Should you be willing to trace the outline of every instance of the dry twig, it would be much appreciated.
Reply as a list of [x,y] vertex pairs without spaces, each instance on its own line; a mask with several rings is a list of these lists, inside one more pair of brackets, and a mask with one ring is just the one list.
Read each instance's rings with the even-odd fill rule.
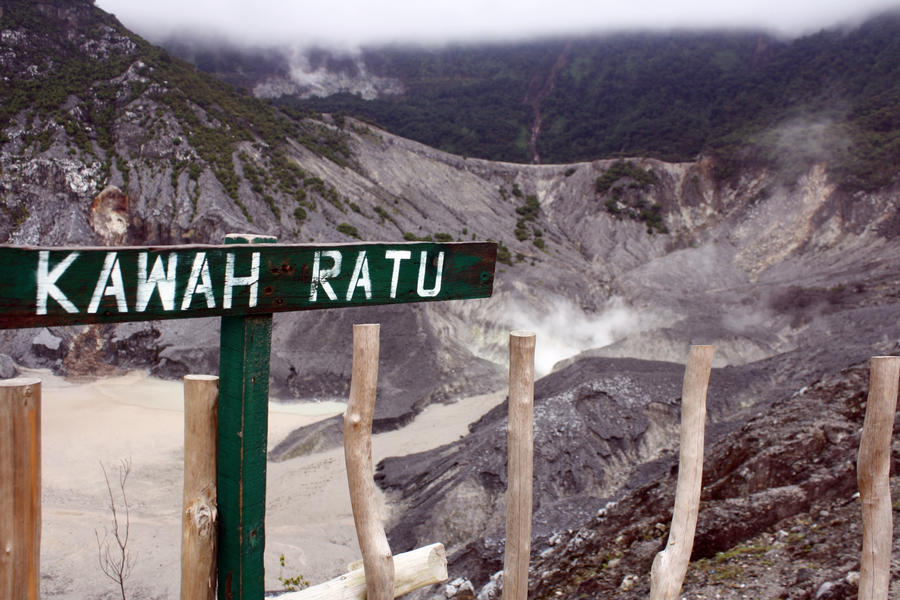
[[135,561],[135,555],[127,548],[130,531],[130,510],[125,488],[128,476],[131,469],[131,459],[121,459],[119,467],[119,491],[121,495],[121,508],[117,501],[106,469],[102,462],[100,464],[105,480],[109,497],[109,505],[112,515],[113,530],[111,535],[105,528],[102,540],[97,529],[95,533],[98,547],[98,561],[102,572],[119,587],[122,600],[127,600],[125,588],[125,583],[132,573]]

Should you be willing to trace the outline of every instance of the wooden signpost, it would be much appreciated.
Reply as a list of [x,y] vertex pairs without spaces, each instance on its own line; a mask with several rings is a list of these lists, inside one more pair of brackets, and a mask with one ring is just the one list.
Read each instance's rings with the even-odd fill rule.
[[[262,315],[285,311],[488,297],[492,290],[496,243],[440,243],[317,245],[296,245],[237,243],[231,245],[110,248],[50,248],[0,247],[0,329],[11,328],[199,317]],[[258,236],[229,236],[237,242],[259,242],[266,239]]]
[[153,247],[53,248],[0,246],[0,329],[63,325],[222,316],[221,330],[218,432],[218,598],[225,600],[261,600],[265,594],[263,566],[269,362],[273,312],[489,297],[492,293],[497,244],[488,242],[454,243],[363,243],[340,245],[287,245],[265,236],[229,235],[225,244]]

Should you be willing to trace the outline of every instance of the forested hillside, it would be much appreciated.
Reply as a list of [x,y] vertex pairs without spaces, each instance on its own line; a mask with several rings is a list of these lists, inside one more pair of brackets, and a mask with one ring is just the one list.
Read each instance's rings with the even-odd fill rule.
[[[846,189],[877,189],[892,180],[894,159],[900,154],[900,12],[879,16],[851,30],[833,29],[787,42],[760,32],[626,34],[513,44],[427,48],[384,47],[364,49],[358,65],[320,51],[309,55],[306,67],[316,71],[364,69],[370,76],[398,80],[405,92],[368,100],[348,92],[322,97],[281,96],[280,103],[325,112],[341,112],[367,119],[393,132],[459,155],[517,162],[563,163],[619,156],[649,156],[667,160],[692,160],[702,152],[720,157],[719,177],[733,176],[736,166],[749,160],[779,165],[788,181],[814,162],[827,162],[834,177]],[[190,53],[182,46],[180,51],[200,60],[200,66],[223,65],[214,52]],[[260,79],[260,70],[245,66],[244,85]],[[214,68],[218,75],[241,81],[239,74]]]

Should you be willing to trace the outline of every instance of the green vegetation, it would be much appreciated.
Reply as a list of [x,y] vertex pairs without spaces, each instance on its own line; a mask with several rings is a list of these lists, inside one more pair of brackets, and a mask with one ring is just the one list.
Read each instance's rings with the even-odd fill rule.
[[645,222],[648,234],[669,232],[663,221],[662,205],[648,198],[646,193],[658,183],[658,177],[648,169],[644,169],[623,160],[618,160],[596,180],[595,189],[599,195],[609,195],[604,201],[604,206],[608,212],[617,217],[625,217]]
[[772,561],[765,557],[765,554],[771,550],[772,546],[762,545],[740,544],[725,552],[718,552],[714,557],[697,561],[696,566],[698,570],[707,574],[713,583],[731,585],[739,584],[745,577],[745,569],[740,562],[750,560],[765,566],[771,565]]
[[321,178],[314,176],[304,178],[303,184],[309,189],[316,192],[324,199],[330,203],[342,213],[347,213],[340,196],[334,188],[326,183]]
[[25,223],[30,215],[27,205],[20,202],[11,207],[8,203],[9,199],[5,201],[0,201],[0,210],[12,221],[15,230]]
[[639,189],[644,189],[657,183],[658,179],[652,171],[646,170],[623,160],[619,160],[614,163],[604,174],[597,178],[595,186],[596,192],[602,194],[607,193],[614,184],[625,178],[631,179]]
[[384,225],[385,221],[389,221],[396,225],[397,225],[396,219],[390,214],[387,210],[380,206],[375,206],[373,210],[379,217],[379,223]]
[[[525,195],[525,202],[516,208],[516,212],[519,216],[514,233],[518,241],[523,241],[529,239],[533,234],[537,239],[542,235],[542,231],[534,227],[533,222],[537,220],[540,212],[540,204],[536,195],[532,194]],[[514,186],[513,193],[521,198],[522,194],[518,186]],[[529,231],[529,223],[533,225]],[[538,247],[543,247],[542,243]]]
[[282,553],[279,558],[280,566],[280,572],[278,580],[283,586],[285,592],[298,591],[304,589],[310,585],[307,579],[301,574],[286,577],[281,573],[286,566],[286,560],[284,554]]
[[535,69],[549,70],[556,58],[548,55],[542,46],[522,44],[510,47],[495,46],[479,48],[478,53],[463,47],[449,47],[437,50],[412,51],[401,48],[380,48],[366,67],[374,74],[402,79],[406,91],[403,97],[379,99],[367,101],[348,93],[301,101],[291,98],[283,98],[276,102],[281,106],[332,113],[343,113],[384,126],[398,134],[455,154],[524,162],[529,160],[527,142],[532,110],[522,102]]
[[338,224],[336,228],[338,232],[354,238],[361,239],[361,237],[356,227],[349,224],[345,222],[341,222],[343,223]]
[[[139,143],[155,140],[171,144],[171,185],[178,190],[180,177],[185,170],[194,184],[207,167],[249,221],[252,217],[238,195],[243,174],[255,195],[262,199],[277,218],[282,200],[292,199],[310,209],[316,205],[306,200],[305,173],[287,154],[288,144],[296,142],[343,166],[350,166],[350,151],[345,134],[321,123],[304,120],[308,112],[295,110],[289,115],[204,73],[126,30],[114,17],[82,1],[77,34],[73,34],[71,21],[47,17],[34,2],[5,6],[0,16],[0,28],[27,31],[29,45],[16,50],[22,60],[22,68],[6,66],[0,82],[0,129],[25,114],[25,149],[43,152],[59,141],[69,144],[68,155],[101,162],[105,181],[113,164],[122,175],[127,189],[130,166],[116,151],[117,121],[136,118],[144,136]],[[342,209],[341,201],[334,189],[320,181],[316,190],[325,199]],[[249,144],[266,151],[254,161],[238,149]],[[199,187],[187,185],[179,191],[190,193],[195,206]],[[109,41],[131,49],[109,51]],[[138,107],[157,107],[142,114],[134,109],[136,100]],[[97,43],[86,50],[85,38]]]
[[306,100],[282,100],[283,104],[326,112],[340,111],[367,119],[399,134],[457,154],[498,160],[529,161],[527,141],[534,114],[522,100],[531,96],[530,82],[544,79],[557,59],[565,60],[541,106],[543,126],[537,149],[544,162],[564,163],[618,156],[646,156],[669,160],[693,160],[702,152],[717,157],[717,177],[726,182],[747,164],[777,167],[788,184],[815,162],[826,162],[832,179],[847,189],[874,189],[896,178],[895,159],[900,153],[900,12],[876,17],[854,30],[825,31],[787,42],[758,32],[734,33],[624,34],[540,43],[451,47],[435,50],[380,48],[363,54],[369,70],[378,76],[399,78],[407,89],[402,96],[368,101],[349,94]]
[[513,262],[511,253],[509,249],[501,240],[496,243],[498,244],[497,261],[508,265],[512,266]]

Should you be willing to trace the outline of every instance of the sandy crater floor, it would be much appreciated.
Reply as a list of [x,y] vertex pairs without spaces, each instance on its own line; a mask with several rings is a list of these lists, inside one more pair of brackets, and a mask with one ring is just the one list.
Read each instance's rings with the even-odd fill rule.
[[[41,597],[79,600],[115,598],[115,586],[99,569],[96,537],[111,529],[111,513],[101,465],[102,461],[115,485],[120,460],[130,459],[133,465],[126,486],[132,517],[131,537],[127,547],[135,553],[135,567],[127,585],[130,598],[177,599],[179,594],[180,528],[183,468],[183,393],[181,383],[154,379],[141,372],[92,381],[66,380],[43,371],[28,371],[23,374],[42,378],[42,463],[43,505],[41,583]],[[314,584],[342,573],[346,565],[360,558],[353,525],[342,448],[267,465],[266,589],[282,589],[277,577],[301,574]],[[406,428],[373,437],[374,460],[427,450],[455,440],[467,432],[467,425],[503,400],[506,391],[465,399],[451,405],[430,406]],[[269,449],[278,443],[293,429],[342,412],[345,406],[339,402],[285,404],[272,401],[269,413]],[[278,562],[283,553],[286,566],[283,570]]]

